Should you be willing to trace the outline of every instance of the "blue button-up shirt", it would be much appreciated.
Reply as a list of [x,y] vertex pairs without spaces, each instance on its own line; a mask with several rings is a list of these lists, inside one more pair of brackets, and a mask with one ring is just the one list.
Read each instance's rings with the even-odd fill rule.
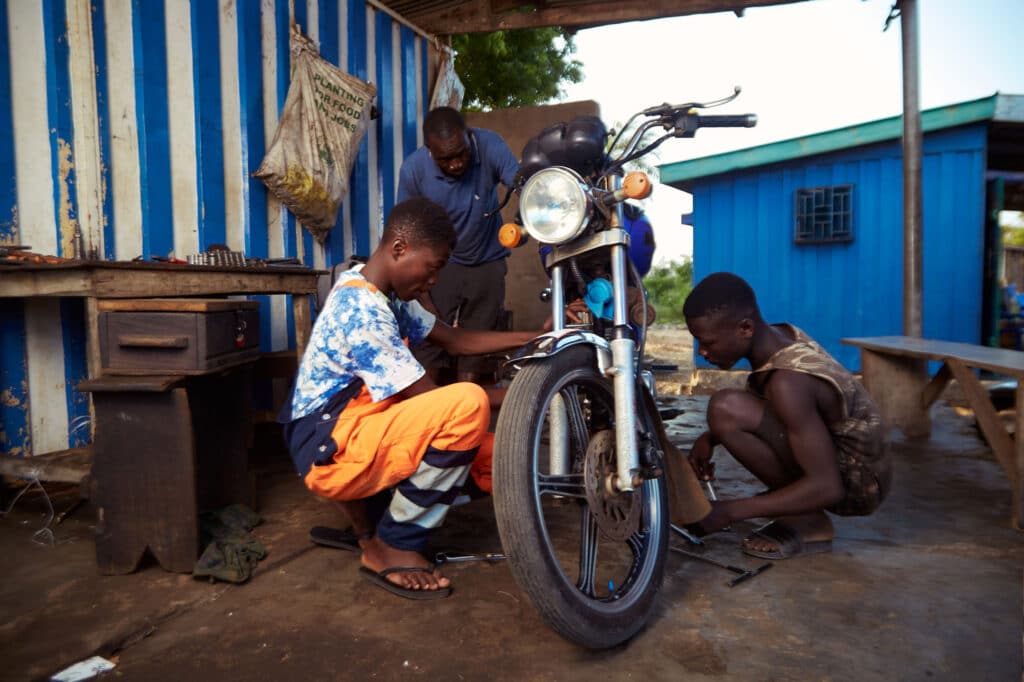
[[[503,221],[496,209],[498,204],[497,186],[499,182],[511,188],[519,164],[508,146],[498,134],[484,129],[468,128],[471,151],[470,166],[461,177],[455,178],[446,175],[436,164],[425,146],[419,148],[402,162],[397,195],[398,202],[415,197],[425,197],[442,206],[453,221],[458,238],[457,245],[450,258],[452,262],[464,265],[475,265],[490,262],[509,255],[509,250],[498,243],[498,233]],[[496,211],[489,217],[484,216],[490,211]]]

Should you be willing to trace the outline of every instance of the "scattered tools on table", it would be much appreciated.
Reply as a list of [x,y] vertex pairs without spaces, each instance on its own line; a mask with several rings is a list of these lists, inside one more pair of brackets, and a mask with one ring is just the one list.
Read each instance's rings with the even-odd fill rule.
[[54,264],[67,262],[73,259],[41,254],[30,251],[31,247],[26,245],[8,245],[0,245],[0,264],[11,265],[38,264]]
[[706,562],[737,574],[737,577],[731,579],[726,584],[731,588],[771,568],[774,564],[767,562],[753,569],[747,569],[726,563],[698,553],[688,551],[682,548],[671,546],[670,550],[691,558]]
[[439,565],[447,563],[458,563],[479,562],[494,563],[506,559],[506,555],[498,553],[469,554],[453,552],[436,552],[434,559],[435,563]]
[[22,252],[29,251],[32,247],[29,245],[25,245],[5,244],[0,246],[0,257],[6,257],[10,255],[15,255],[16,252]]

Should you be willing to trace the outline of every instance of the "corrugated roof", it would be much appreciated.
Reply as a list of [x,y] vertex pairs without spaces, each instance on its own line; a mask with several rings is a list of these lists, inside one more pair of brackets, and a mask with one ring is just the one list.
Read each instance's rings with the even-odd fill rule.
[[741,13],[747,8],[796,2],[801,0],[647,0],[643,2],[622,2],[618,0],[535,0],[528,2],[517,0],[374,0],[371,4],[382,4],[424,31],[438,35],[556,26],[583,28],[625,22],[694,14],[730,11]]
[[[660,166],[660,182],[686,190],[691,180],[747,168],[771,164],[899,138],[903,131],[903,116],[893,117],[754,147]],[[943,129],[981,121],[990,121],[1010,123],[1024,123],[1024,96],[1016,95],[996,95],[928,110],[921,112],[923,132]]]

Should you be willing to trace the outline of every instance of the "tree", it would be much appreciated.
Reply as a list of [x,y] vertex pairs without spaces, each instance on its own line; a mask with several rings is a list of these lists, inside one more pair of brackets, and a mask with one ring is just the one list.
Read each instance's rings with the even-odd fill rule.
[[453,37],[452,46],[457,54],[455,62],[456,71],[465,88],[463,110],[476,111],[537,105],[564,95],[560,86],[563,82],[578,83],[583,79],[582,63],[570,57],[576,50],[572,35],[560,27],[541,28],[480,34],[462,34]]
[[682,310],[683,305],[692,288],[693,280],[693,268],[692,259],[685,256],[681,262],[673,261],[667,264],[654,267],[644,279],[644,285],[647,290],[650,303],[654,306],[657,313],[657,321],[664,323],[677,323],[683,321]]

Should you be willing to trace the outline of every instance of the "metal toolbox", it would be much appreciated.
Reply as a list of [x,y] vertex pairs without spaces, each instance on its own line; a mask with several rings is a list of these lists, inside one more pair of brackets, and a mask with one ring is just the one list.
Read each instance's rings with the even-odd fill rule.
[[97,301],[102,369],[104,374],[203,374],[246,362],[259,356],[259,303],[254,301],[227,299],[110,299]]

